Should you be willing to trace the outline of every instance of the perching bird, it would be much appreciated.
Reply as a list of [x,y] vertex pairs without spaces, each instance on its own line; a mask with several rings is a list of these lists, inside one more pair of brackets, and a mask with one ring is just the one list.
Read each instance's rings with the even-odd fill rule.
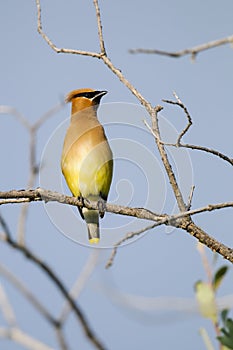
[[[104,129],[97,118],[97,110],[101,99],[108,91],[97,91],[90,89],[79,89],[71,92],[67,95],[66,102],[72,102],[71,118],[70,125],[67,131],[64,142],[61,161],[61,169],[70,190],[75,197],[86,198],[97,202],[102,205],[107,199],[112,179],[113,166],[112,153],[105,134]],[[104,215],[104,211],[93,210],[78,207],[81,217],[87,222],[88,234],[90,243],[98,243],[100,235],[99,230],[99,215],[102,219]]]

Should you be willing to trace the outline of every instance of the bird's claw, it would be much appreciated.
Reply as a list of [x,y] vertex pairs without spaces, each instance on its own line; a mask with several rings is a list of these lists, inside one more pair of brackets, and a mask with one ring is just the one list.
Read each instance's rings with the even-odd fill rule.
[[103,218],[106,210],[106,203],[102,198],[98,200],[97,204],[100,218]]
[[84,206],[84,197],[83,199],[82,195],[81,195],[77,197],[79,202],[81,202],[81,205],[78,206],[81,208],[85,207]]

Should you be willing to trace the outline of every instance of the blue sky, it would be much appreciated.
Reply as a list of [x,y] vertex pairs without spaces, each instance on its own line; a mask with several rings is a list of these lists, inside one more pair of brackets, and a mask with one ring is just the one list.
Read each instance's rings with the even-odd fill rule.
[[[232,151],[232,93],[233,89],[232,48],[228,45],[198,54],[195,64],[187,57],[176,59],[151,55],[130,55],[128,50],[136,47],[154,48],[172,51],[194,46],[232,34],[232,1],[215,2],[211,1],[142,1],[100,1],[107,52],[112,61],[152,104],[162,104],[161,99],[173,99],[172,92],[176,91],[188,108],[193,119],[193,126],[183,140],[187,142],[214,148],[230,156]],[[116,159],[114,177],[109,199],[113,203],[136,206],[147,206],[152,209],[167,212],[174,210],[174,198],[156,150],[153,139],[142,120],[151,121],[136,99],[99,60],[80,56],[59,54],[54,53],[38,34],[36,28],[36,6],[34,1],[22,2],[11,0],[0,4],[1,79],[0,84],[1,105],[13,106],[32,123],[62,100],[65,94],[73,89],[85,87],[107,90],[99,115],[112,145]],[[208,322],[199,317],[183,313],[148,313],[135,311],[119,305],[109,292],[112,288],[130,294],[152,297],[194,297],[193,286],[196,281],[205,276],[195,240],[180,230],[169,232],[164,226],[148,233],[133,243],[119,249],[114,265],[110,270],[105,270],[104,266],[110,254],[111,249],[101,249],[97,266],[79,298],[79,302],[93,328],[109,349],[171,348],[205,349],[198,331],[201,326],[205,326],[214,340],[214,333]],[[41,203],[33,203],[30,207],[26,239],[31,248],[52,266],[69,288],[74,284],[91,252],[85,245],[85,226],[71,209],[57,208],[51,209]],[[94,8],[91,1],[42,1],[42,21],[44,30],[58,47],[62,47],[94,51],[98,50],[97,31]],[[194,151],[188,153],[171,150],[176,171],[186,196],[192,183],[196,185],[193,201],[193,208],[212,203],[232,200],[232,176],[230,166],[213,156]],[[28,134],[12,115],[1,114],[1,190],[25,188],[27,182],[28,168]],[[37,162],[45,161],[41,174],[50,174],[45,179],[51,187],[70,194],[59,171],[60,149],[71,106],[65,106],[41,127],[37,139]],[[48,308],[57,314],[62,306],[62,298],[45,276],[24,258],[1,243],[0,247],[1,261],[29,286]],[[14,307],[19,323],[24,330],[54,348],[58,348],[55,336],[44,320],[35,314],[33,310],[5,279],[0,278]],[[231,209],[195,216],[195,222],[210,234],[226,244],[232,246]],[[102,248],[111,245],[118,236],[143,226],[142,222],[109,214],[101,222],[103,239]],[[164,109],[161,115],[161,124],[165,138],[174,136],[185,126],[186,120],[181,110],[163,103]],[[66,328],[66,334],[71,349],[76,349],[78,344],[84,350],[92,347],[71,315]],[[12,232],[16,232],[20,205],[10,205],[2,208],[2,213],[8,222]],[[219,294],[232,294],[231,271]],[[76,229],[82,233],[81,245],[66,237],[74,238]],[[6,341],[3,348],[14,350],[22,347]],[[52,145],[51,157],[47,147],[49,141]],[[219,257],[218,265],[224,264],[223,259]],[[54,222],[57,217],[62,223]],[[40,185],[38,180],[35,187]]]

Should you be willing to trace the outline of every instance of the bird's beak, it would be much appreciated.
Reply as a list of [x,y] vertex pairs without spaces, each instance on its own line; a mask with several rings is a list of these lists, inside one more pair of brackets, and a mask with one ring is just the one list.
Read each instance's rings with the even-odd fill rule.
[[100,100],[100,98],[108,93],[108,91],[98,91],[98,92],[94,97],[94,99],[99,98]]

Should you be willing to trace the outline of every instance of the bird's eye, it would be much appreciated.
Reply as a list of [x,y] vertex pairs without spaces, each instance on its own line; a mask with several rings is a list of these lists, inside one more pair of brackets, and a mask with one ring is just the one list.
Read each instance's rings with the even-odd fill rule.
[[81,95],[86,98],[92,98],[92,96],[93,98],[92,93],[88,92],[84,93]]
[[100,92],[98,91],[91,91],[89,92],[84,92],[78,93],[72,96],[72,98],[74,98],[83,97],[91,100],[95,99],[95,96],[98,96]]

